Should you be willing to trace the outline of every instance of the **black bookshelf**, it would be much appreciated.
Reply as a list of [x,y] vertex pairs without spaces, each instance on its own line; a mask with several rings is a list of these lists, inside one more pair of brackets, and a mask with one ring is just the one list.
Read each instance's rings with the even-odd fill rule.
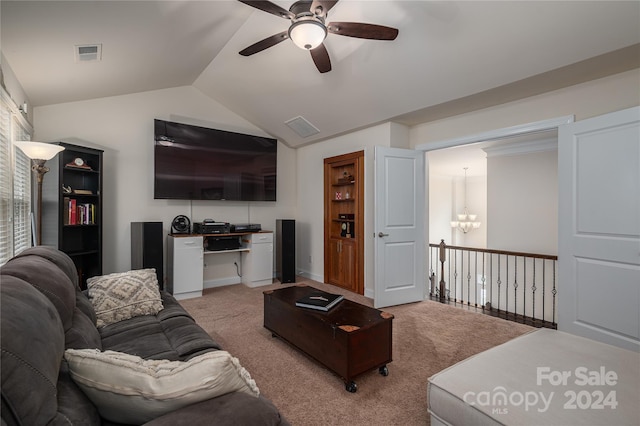
[[[103,193],[103,154],[102,150],[61,142],[54,143],[66,149],[45,164],[50,170],[44,177],[43,183],[42,230],[42,244],[53,246],[68,254],[72,259],[76,267],[81,288],[86,288],[86,279],[102,274],[102,249],[103,223],[102,219]],[[77,158],[84,160],[84,164],[75,164]]]

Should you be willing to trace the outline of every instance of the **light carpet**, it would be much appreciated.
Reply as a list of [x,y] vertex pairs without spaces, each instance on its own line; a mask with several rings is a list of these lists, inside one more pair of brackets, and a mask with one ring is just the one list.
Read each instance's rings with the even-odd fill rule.
[[[343,381],[331,372],[278,338],[274,338],[263,326],[263,291],[287,286],[278,283],[253,289],[240,284],[204,290],[203,297],[185,300],[180,302],[200,325],[226,350],[238,358],[256,381],[261,393],[274,402],[286,419],[294,425],[429,425],[427,406],[427,379],[432,375],[468,357],[531,331],[532,327],[430,301],[425,301],[382,309],[393,314],[393,361],[388,364],[389,376],[383,377],[376,369],[355,378],[358,388],[356,393],[347,392]],[[372,307],[372,300],[337,287],[299,278],[298,284],[304,283],[330,292],[343,294],[347,298]]]

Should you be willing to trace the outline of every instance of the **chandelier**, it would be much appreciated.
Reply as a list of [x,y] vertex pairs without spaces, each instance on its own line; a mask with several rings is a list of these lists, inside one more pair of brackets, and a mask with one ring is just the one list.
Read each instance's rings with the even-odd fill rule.
[[468,167],[464,167],[464,212],[461,214],[457,214],[457,220],[449,222],[452,228],[456,228],[460,230],[465,234],[473,229],[478,229],[482,222],[476,221],[477,215],[475,214],[469,214],[467,210],[466,198],[467,190],[467,171]]

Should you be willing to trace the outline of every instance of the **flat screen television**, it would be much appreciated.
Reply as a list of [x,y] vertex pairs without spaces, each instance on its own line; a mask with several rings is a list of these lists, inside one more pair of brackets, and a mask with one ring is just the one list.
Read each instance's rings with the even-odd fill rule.
[[154,119],[155,138],[154,151],[154,199],[206,200],[271,201],[276,201],[277,139],[268,138]]

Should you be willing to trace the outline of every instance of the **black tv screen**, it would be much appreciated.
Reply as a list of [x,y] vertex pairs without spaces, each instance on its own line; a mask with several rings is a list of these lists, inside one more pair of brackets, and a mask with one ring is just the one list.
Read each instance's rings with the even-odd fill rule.
[[155,119],[154,172],[154,199],[265,201],[276,201],[277,140],[274,139],[178,123]]

